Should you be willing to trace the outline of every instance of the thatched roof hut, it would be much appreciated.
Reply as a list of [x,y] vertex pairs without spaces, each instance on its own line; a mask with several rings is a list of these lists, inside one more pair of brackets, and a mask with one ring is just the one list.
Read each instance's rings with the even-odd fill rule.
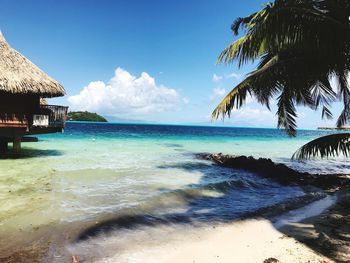
[[39,95],[41,97],[56,97],[66,95],[63,86],[49,76],[21,54],[9,46],[1,32],[0,33],[0,92],[15,94]]
[[67,114],[68,107],[55,105],[49,105],[44,98],[63,96],[65,93],[63,86],[49,76],[21,54],[9,46],[0,30],[0,154],[6,152],[8,141],[13,141],[13,148],[16,153],[19,153],[21,146],[21,138],[26,135],[60,132],[63,131]]

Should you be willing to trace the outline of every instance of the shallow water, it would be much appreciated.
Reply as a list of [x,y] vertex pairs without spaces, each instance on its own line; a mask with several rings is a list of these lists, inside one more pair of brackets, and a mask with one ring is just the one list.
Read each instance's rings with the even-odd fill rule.
[[289,138],[279,130],[269,129],[210,127],[157,125],[115,124],[68,123],[64,134],[42,135],[37,143],[24,143],[23,158],[0,160],[0,248],[25,239],[28,233],[32,233],[44,226],[48,227],[60,225],[81,224],[81,238],[94,232],[85,231],[85,226],[92,222],[131,215],[135,216],[126,226],[147,224],[170,223],[222,222],[232,220],[248,212],[305,194],[299,187],[285,187],[266,179],[262,179],[246,171],[223,168],[206,161],[197,160],[193,154],[203,152],[251,155],[258,157],[268,157],[298,169],[314,172],[349,172],[350,168],[340,160],[302,163],[290,161],[290,155],[308,140],[330,133],[325,131],[300,131],[297,138]]

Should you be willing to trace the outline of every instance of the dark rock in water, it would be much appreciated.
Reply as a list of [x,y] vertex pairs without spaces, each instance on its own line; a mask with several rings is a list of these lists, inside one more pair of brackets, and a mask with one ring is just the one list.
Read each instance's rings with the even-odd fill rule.
[[274,258],[271,257],[271,258],[266,259],[262,262],[265,263],[280,263],[280,261],[278,259]]
[[239,156],[225,155],[220,153],[218,154],[211,154],[203,153],[195,155],[200,159],[213,161],[218,164],[227,167],[247,170],[255,173],[260,176],[272,179],[284,185],[312,185],[327,190],[334,190],[341,187],[350,186],[350,177],[346,175],[336,174],[312,174],[305,172],[299,172],[290,168],[284,164],[274,163],[271,159],[263,158],[256,159],[251,156]]

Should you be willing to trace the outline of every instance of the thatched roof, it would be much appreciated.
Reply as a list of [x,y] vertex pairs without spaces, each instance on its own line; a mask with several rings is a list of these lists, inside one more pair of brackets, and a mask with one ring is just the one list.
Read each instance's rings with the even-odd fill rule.
[[43,97],[54,97],[63,96],[65,93],[63,86],[49,76],[21,54],[9,46],[1,32],[0,33],[0,92],[3,92],[17,94],[37,94]]
[[48,102],[46,98],[40,98],[40,105],[48,105]]

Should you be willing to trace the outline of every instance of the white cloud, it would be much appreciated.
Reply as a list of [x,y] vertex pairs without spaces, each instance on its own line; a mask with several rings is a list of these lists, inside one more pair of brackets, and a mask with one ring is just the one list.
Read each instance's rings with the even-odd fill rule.
[[230,78],[234,78],[237,79],[237,80],[241,78],[243,76],[240,74],[236,73],[232,72],[234,73],[231,73],[224,76],[228,79]]
[[190,101],[189,98],[185,97],[183,98],[182,99],[183,103],[185,104],[189,104]]
[[[253,106],[243,106],[242,108],[238,109],[233,108],[230,117],[225,116],[223,120],[221,115],[219,120],[213,123],[220,125],[231,125],[259,127],[274,127],[276,124],[276,117],[274,113],[270,111],[259,105]],[[206,121],[211,121],[211,114],[205,116]]]
[[272,121],[270,120],[274,120],[274,116],[273,113],[268,110],[259,108],[254,108],[247,106],[248,107],[243,107],[237,110],[238,109],[233,109],[232,112],[231,118],[236,118],[242,120],[252,121],[256,121],[260,123],[262,123],[267,120]]
[[213,74],[212,81],[214,82],[218,82],[223,79],[223,77],[219,75],[215,74]]
[[216,99],[217,98],[223,97],[226,93],[226,90],[224,88],[216,87],[218,88],[214,88],[212,92],[209,96],[209,98],[211,101]]
[[237,80],[241,79],[242,77],[242,75],[238,73],[232,72],[233,73],[222,75],[218,75],[214,73],[212,79],[213,82],[219,82],[225,78],[225,79],[229,79],[233,78]]
[[138,77],[133,76],[127,71],[119,67],[115,70],[115,74],[108,83],[101,81],[95,81],[91,82],[81,90],[79,94],[69,97],[68,101],[72,110],[84,110],[96,112],[101,114],[122,117],[143,117],[151,113],[163,112],[179,110],[183,103],[188,103],[188,98],[182,98],[176,90],[162,85],[157,85],[154,78],[144,72]]
[[258,127],[274,127],[276,124],[276,117],[273,113],[266,109],[262,108],[262,106],[258,106],[258,108],[247,106],[245,106],[239,109],[232,109],[231,115],[229,119],[226,115],[224,122],[228,125],[232,124],[237,125],[249,126]]

